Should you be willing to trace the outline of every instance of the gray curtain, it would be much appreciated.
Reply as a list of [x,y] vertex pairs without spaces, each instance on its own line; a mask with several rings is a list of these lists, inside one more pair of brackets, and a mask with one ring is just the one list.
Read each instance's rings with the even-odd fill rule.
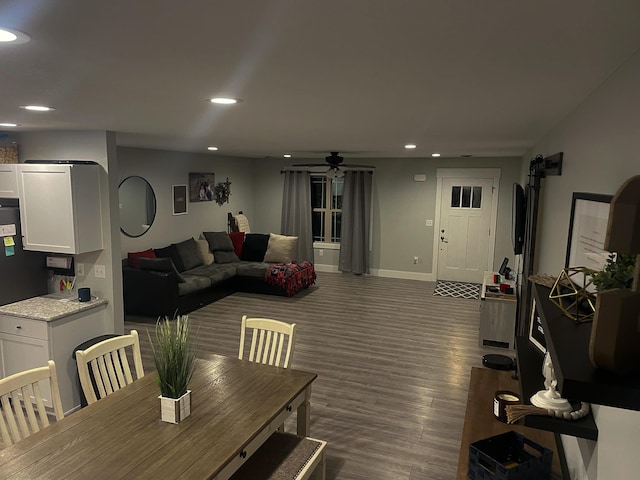
[[341,227],[341,238],[339,262],[339,270],[345,272],[351,272],[355,274],[369,273],[369,240],[372,181],[373,171],[348,171],[345,173]]
[[310,176],[309,172],[301,171],[286,171],[285,174],[281,224],[281,230],[283,235],[290,235],[298,237],[298,253],[294,260],[305,260],[313,262],[314,258],[311,215],[312,211],[311,204],[311,197]]

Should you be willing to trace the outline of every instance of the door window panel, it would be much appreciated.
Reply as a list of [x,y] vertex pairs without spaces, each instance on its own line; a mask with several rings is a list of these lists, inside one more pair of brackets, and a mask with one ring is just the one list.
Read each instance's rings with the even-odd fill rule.
[[451,191],[451,208],[465,208],[480,209],[482,204],[482,186],[457,185],[459,186],[452,186]]

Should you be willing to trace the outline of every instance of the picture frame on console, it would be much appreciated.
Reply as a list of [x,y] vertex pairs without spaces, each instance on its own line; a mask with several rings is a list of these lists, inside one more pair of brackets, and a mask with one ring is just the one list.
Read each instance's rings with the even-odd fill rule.
[[603,249],[606,233],[611,199],[611,195],[578,192],[574,192],[572,198],[571,212],[565,263],[565,267],[585,267],[595,270],[602,270],[610,253]]
[[187,194],[187,185],[172,185],[172,197],[173,215],[183,215],[188,213]]

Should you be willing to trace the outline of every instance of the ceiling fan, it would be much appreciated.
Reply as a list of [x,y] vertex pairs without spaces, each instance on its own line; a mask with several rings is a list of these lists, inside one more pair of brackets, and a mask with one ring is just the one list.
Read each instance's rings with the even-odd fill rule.
[[344,164],[343,162],[344,158],[338,154],[340,152],[330,152],[330,155],[325,157],[325,164],[320,163],[306,164],[297,164],[292,166],[297,167],[319,167],[329,165],[327,172],[332,172],[338,176],[343,176],[344,172],[339,167],[348,168],[361,168],[372,169],[376,167],[372,166],[364,165]]

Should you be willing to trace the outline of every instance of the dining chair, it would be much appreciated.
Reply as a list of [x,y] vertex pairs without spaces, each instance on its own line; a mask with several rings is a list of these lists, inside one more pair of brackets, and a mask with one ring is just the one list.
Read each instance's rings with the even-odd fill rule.
[[[258,363],[284,367],[287,368],[291,362],[293,357],[295,341],[295,333],[296,323],[291,324],[278,320],[262,318],[249,318],[244,314],[242,321],[239,354],[238,358],[243,359],[245,348],[245,343],[251,337],[251,343],[248,354],[248,360]],[[285,354],[283,358],[283,350]]]
[[48,415],[44,405],[44,401],[40,385],[41,381],[49,381],[51,394],[51,402],[56,420],[61,420],[64,416],[59,390],[55,365],[55,361],[49,360],[48,365],[28,370],[11,375],[0,380],[0,429],[4,446],[7,447],[50,425]]
[[131,330],[130,334],[104,340],[84,350],[75,351],[81,387],[89,405],[127,385],[131,384],[134,380],[127,356],[127,347],[131,347],[135,369],[136,379],[143,377],[144,373],[138,334],[137,330]]

